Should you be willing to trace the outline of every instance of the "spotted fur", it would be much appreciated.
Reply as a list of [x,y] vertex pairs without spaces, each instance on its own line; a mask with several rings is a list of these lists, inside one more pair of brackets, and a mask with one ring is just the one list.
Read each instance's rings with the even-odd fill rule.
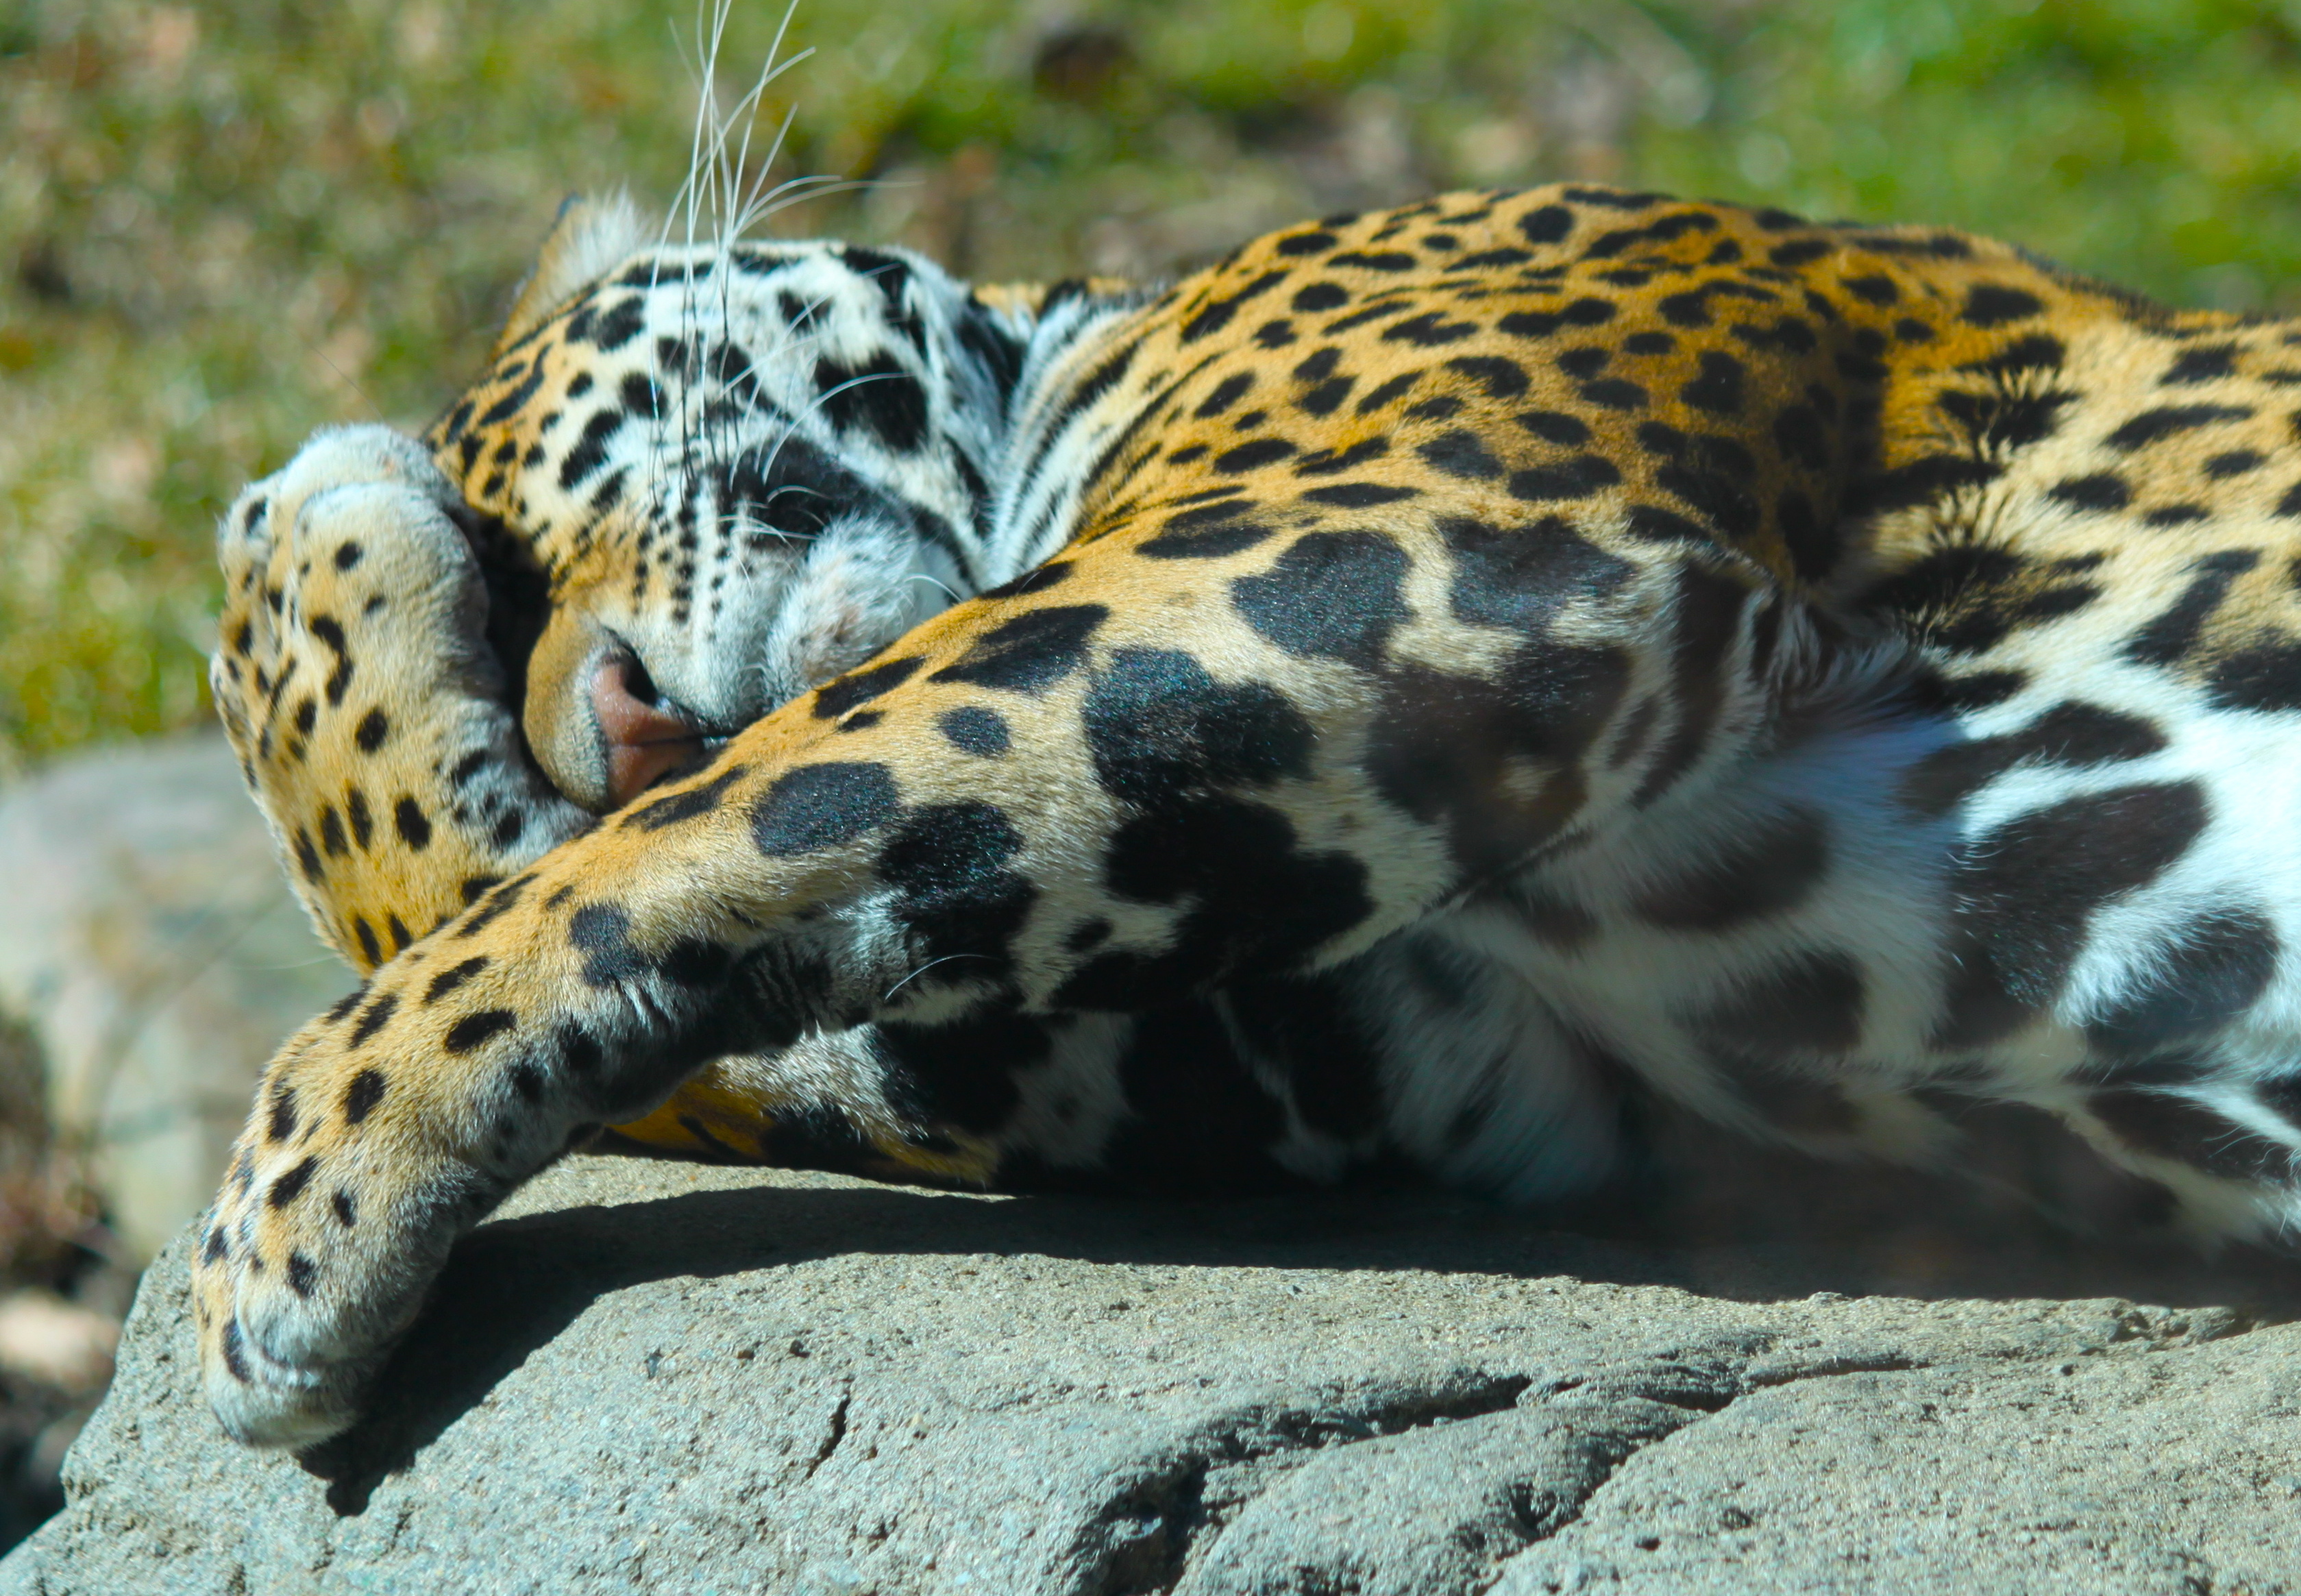
[[[195,1295],[211,1398],[235,1435],[300,1443],[339,1429],[459,1230],[596,1124],[740,1158],[846,1152],[951,1178],[1115,1182],[1189,1190],[1396,1163],[1524,1199],[1586,1190],[1611,1164],[1625,1092],[1656,1091],[1736,1128],[1815,1149],[1954,1161],[1969,1110],[2039,1108],[2205,1232],[2272,1236],[2295,1215],[2301,676],[2301,333],[2293,323],[2164,310],[1983,239],[1565,186],[1468,195],[1288,229],[1160,293],[1100,284],[973,293],[913,256],[806,244],[600,255],[601,226],[556,249],[485,375],[427,439],[444,480],[374,430],[325,435],[226,522],[235,586],[217,694],[315,913],[372,979],[272,1063],[202,1241]],[[567,683],[622,648],[694,730],[696,764],[602,818],[600,735]],[[492,618],[540,616],[523,686],[489,673],[476,594],[496,571]],[[427,816],[428,848],[381,823],[406,793]]]

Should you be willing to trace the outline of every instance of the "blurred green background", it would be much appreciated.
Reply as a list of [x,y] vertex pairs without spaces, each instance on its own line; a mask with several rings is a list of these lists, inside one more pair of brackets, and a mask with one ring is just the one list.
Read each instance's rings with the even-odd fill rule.
[[[1592,178],[1783,205],[1813,213],[1947,222],[2000,235],[2175,301],[2301,309],[2301,0],[1135,0],[1029,4],[976,0],[808,0],[791,32],[815,56],[776,86],[760,130],[795,113],[782,171],[874,179],[871,186],[783,212],[769,228],[908,241],[983,278],[1173,271],[1297,216],[1402,199],[1437,188]],[[260,0],[172,7],[96,0],[0,3],[0,773],[82,741],[197,722],[213,589],[209,529],[240,480],[275,468],[312,425],[339,418],[423,422],[472,371],[533,246],[565,193],[620,184],[660,205],[684,174],[697,86],[694,10],[678,3],[602,20],[598,0],[354,0],[325,6]],[[782,8],[764,1],[732,19],[717,81],[732,98],[766,54]]]

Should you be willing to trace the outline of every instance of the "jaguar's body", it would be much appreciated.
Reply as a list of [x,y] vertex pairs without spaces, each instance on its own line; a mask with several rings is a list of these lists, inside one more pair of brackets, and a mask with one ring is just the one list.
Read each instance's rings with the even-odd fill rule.
[[2264,1235],[2288,1223],[2301,1131],[2301,969],[2293,954],[2301,838],[2301,328],[2159,309],[1980,239],[1574,188],[1464,196],[1288,230],[1162,293],[1099,284],[972,294],[916,258],[816,245],[640,248],[607,210],[563,226],[483,378],[418,447],[375,429],[324,435],[234,510],[222,533],[232,590],[216,694],[315,917],[372,978],[273,1063],[203,1240],[196,1296],[213,1400],[244,1439],[300,1442],[340,1426],[459,1229],[595,1125],[723,1157],[850,1154],[953,1178],[1096,1179],[1192,1189],[1395,1162],[1523,1199],[1585,1189],[1608,1167],[1624,1093],[1648,1090],[1807,1148],[1954,1160],[1961,1103],[2041,1108],[2208,1231]]

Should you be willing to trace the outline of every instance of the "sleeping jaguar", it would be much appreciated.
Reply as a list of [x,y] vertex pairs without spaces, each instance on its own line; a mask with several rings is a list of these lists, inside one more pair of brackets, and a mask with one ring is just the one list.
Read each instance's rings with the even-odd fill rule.
[[1403,1167],[1526,1202],[1589,1190],[1619,1155],[1625,1104],[1647,1096],[1809,1150],[1954,1163],[1963,1104],[2043,1111],[2203,1233],[2272,1237],[2295,1217],[2301,1074],[2301,324],[2167,310],[1985,239],[1574,186],[1461,195],[1286,229],[1175,285],[969,288],[914,255],[816,242],[665,247],[616,203],[564,216],[481,378],[419,443],[377,427],[330,430],[236,504],[220,531],[229,594],[214,695],[299,892],[366,984],[289,1041],[271,1065],[197,1248],[195,1303],[208,1393],[232,1434],[300,1445],[343,1428],[459,1233],[563,1151],[600,1132],[718,1158],[821,1161],[945,1180],[1203,1190]]

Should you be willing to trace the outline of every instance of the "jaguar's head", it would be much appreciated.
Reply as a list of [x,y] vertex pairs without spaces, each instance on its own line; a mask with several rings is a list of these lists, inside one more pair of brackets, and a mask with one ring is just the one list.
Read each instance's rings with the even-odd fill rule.
[[498,604],[490,634],[517,675],[524,658],[524,724],[538,759],[562,790],[595,811],[612,808],[781,703],[860,663],[927,616],[989,584],[983,561],[1012,397],[1030,346],[1036,302],[1029,293],[975,292],[916,254],[822,242],[674,243],[655,236],[626,201],[572,203],[499,336],[490,368],[426,437],[471,506]]

